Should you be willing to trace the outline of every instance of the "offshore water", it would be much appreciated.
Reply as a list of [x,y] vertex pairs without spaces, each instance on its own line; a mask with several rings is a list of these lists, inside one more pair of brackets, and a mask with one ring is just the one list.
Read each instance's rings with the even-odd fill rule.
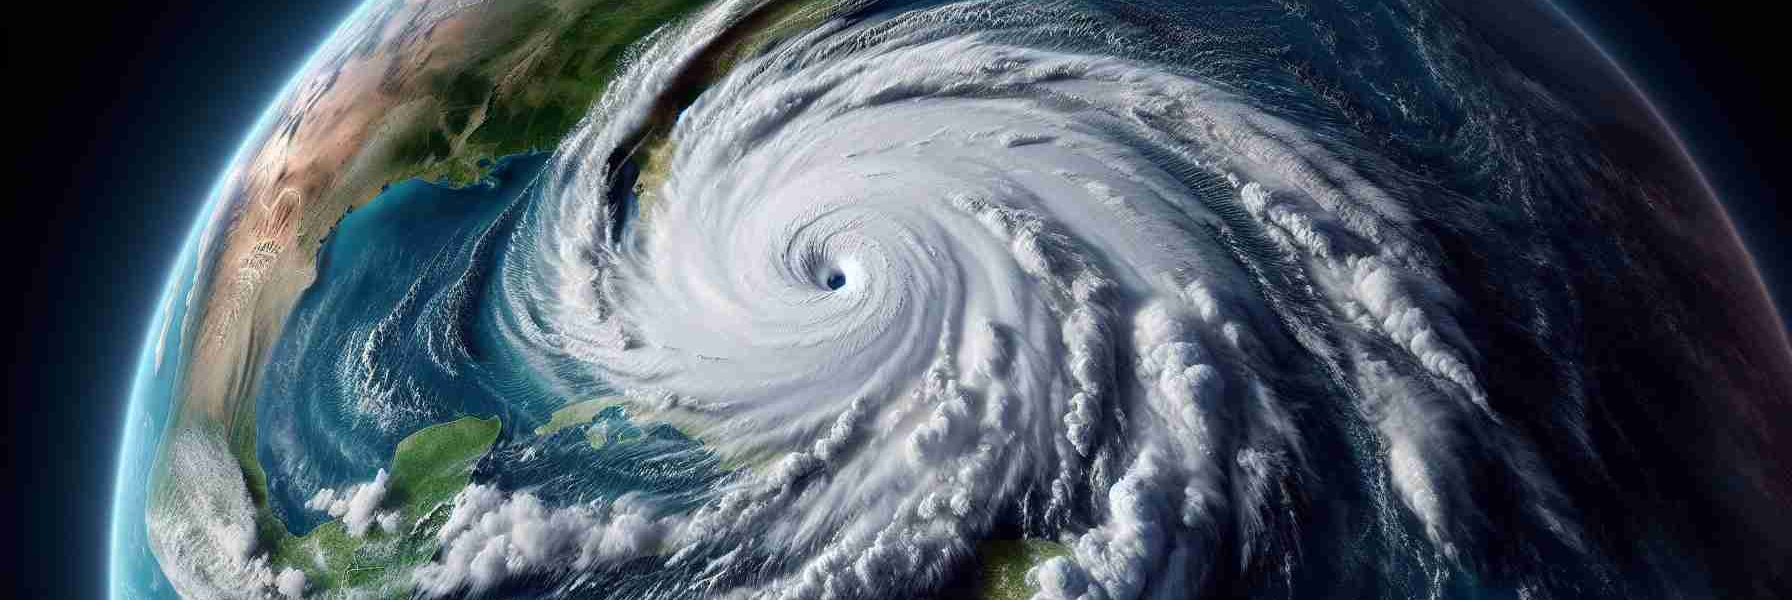
[[[496,300],[495,271],[504,267],[507,242],[547,156],[532,153],[500,159],[486,179],[466,187],[453,187],[415,179],[392,185],[364,207],[347,214],[321,250],[318,280],[302,297],[273,352],[257,397],[258,458],[269,475],[271,505],[293,532],[302,534],[331,519],[326,513],[305,508],[306,501],[321,488],[341,489],[371,479],[388,464],[399,441],[419,429],[463,416],[497,416],[505,423],[499,447],[481,468],[480,480],[494,480],[507,489],[528,487],[550,499],[568,501],[681,482],[643,474],[642,461],[670,459],[687,466],[714,462],[695,450],[696,444],[667,427],[649,428],[645,441],[599,452],[586,442],[580,427],[540,440],[532,432],[566,402],[590,399],[602,387],[542,381],[525,358],[508,351],[503,338],[508,317]],[[622,421],[613,411],[604,418]],[[591,477],[568,477],[582,471]]]
[[391,185],[368,204],[344,217],[321,250],[317,280],[303,295],[273,351],[257,397],[258,458],[269,475],[271,503],[293,532],[304,533],[330,517],[304,508],[305,501],[321,487],[341,488],[368,479],[388,464],[398,442],[417,429],[462,415],[499,416],[508,429],[539,420],[551,409],[544,403],[553,396],[532,383],[522,366],[495,354],[502,345],[488,343],[483,315],[474,310],[494,265],[492,253],[479,251],[507,228],[506,209],[522,196],[545,160],[540,154],[502,158],[485,180],[460,189],[415,179]]
[[[1700,472],[1750,469],[1750,463],[1691,459],[1673,407],[1693,406],[1718,368],[1701,358],[1729,343],[1723,330],[1683,335],[1675,323],[1728,323],[1700,317],[1699,261],[1672,262],[1685,246],[1650,223],[1694,212],[1701,197],[1656,193],[1675,189],[1605,151],[1584,120],[1476,42],[1480,33],[1421,5],[1219,3],[1114,3],[1101,9],[1154,43],[1114,44],[1105,27],[1059,31],[1045,41],[989,24],[990,35],[1016,35],[1015,44],[1119,57],[1208,83],[1249,100],[1249,111],[1295,124],[1306,154],[1270,166],[1300,165],[1316,157],[1365,179],[1349,186],[1318,176],[1306,182],[1349,192],[1368,185],[1397,199],[1384,226],[1361,236],[1314,210],[1326,250],[1368,257],[1383,234],[1413,237],[1403,250],[1429,315],[1455,318],[1489,403],[1469,411],[1409,391],[1432,380],[1375,333],[1379,321],[1333,319],[1363,303],[1307,283],[1331,261],[1288,259],[1260,233],[1280,226],[1245,211],[1218,175],[1182,164],[1182,155],[1116,129],[1104,140],[1182,180],[1165,189],[1185,189],[1224,222],[1228,254],[1212,253],[1212,264],[1252,267],[1228,287],[1276,356],[1261,369],[1290,409],[1292,427],[1258,430],[1293,433],[1310,466],[1269,478],[1217,463],[1243,481],[1272,482],[1281,495],[1244,499],[1230,523],[1255,533],[1228,536],[1188,565],[1240,564],[1202,584],[1212,595],[1300,596],[1305,590],[1352,597],[1630,597],[1661,589],[1705,596],[1698,558],[1720,568],[1732,557],[1685,544],[1708,531],[1697,510],[1725,497]],[[543,214],[532,187],[547,158],[523,155],[501,161],[488,181],[461,189],[414,181],[398,184],[343,221],[321,252],[317,282],[304,294],[275,345],[258,394],[258,457],[269,475],[273,506],[294,532],[306,532],[328,517],[303,506],[314,492],[371,480],[403,436],[461,415],[498,416],[506,423],[498,447],[477,469],[473,479],[558,506],[635,489],[696,490],[725,475],[698,445],[666,426],[649,429],[646,442],[594,449],[575,428],[542,439],[531,432],[557,407],[609,393],[564,356],[566,334],[607,317],[573,318],[504,295],[533,289],[555,302],[593,281],[569,276],[565,286],[534,286],[541,239],[597,234]],[[1067,526],[1035,527],[1020,517],[995,524],[999,536],[1086,531],[1110,508],[1098,501],[1079,508]],[[639,563],[597,573],[647,589],[694,574]],[[723,551],[757,539],[765,556],[802,556],[814,547],[783,543],[762,528],[707,547]],[[1152,115],[1164,107],[1150,95],[1115,98],[1115,115]],[[894,476],[861,490],[929,491]],[[1406,468],[1387,468],[1389,447],[1417,448]],[[588,573],[541,585],[583,594]],[[1381,376],[1391,364],[1412,374],[1399,382]],[[699,380],[728,376],[706,366]],[[1423,518],[1452,530],[1433,534]],[[1020,145],[1015,156],[1049,147]],[[816,504],[817,516],[840,505]]]

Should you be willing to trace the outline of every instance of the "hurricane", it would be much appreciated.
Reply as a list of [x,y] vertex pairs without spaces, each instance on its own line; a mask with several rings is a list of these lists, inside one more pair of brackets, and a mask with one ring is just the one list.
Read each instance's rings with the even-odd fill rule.
[[[516,242],[529,248],[506,289],[518,315],[517,343],[581,366],[630,393],[635,413],[701,430],[721,456],[760,464],[720,486],[696,507],[577,541],[581,562],[635,557],[657,546],[702,575],[663,592],[773,597],[858,597],[933,589],[997,529],[1066,542],[1072,551],[1032,571],[1041,598],[1179,597],[1191,588],[1259,579],[1291,591],[1303,584],[1303,562],[1387,563],[1414,594],[1470,565],[1540,574],[1556,552],[1585,557],[1574,511],[1522,433],[1505,426],[1480,380],[1483,358],[1462,329],[1461,301],[1440,275],[1439,245],[1415,222],[1448,196],[1332,124],[1308,122],[1166,56],[1142,31],[1073,4],[989,1],[946,5],[832,21],[737,66],[681,113],[668,134],[674,151],[652,206],[633,206],[622,162],[692,56],[723,26],[703,22],[660,36],[553,158],[538,202]],[[1322,498],[1350,498],[1340,515],[1306,516]],[[448,527],[448,555],[483,537]],[[1508,549],[1486,544],[1496,523],[1523,543]],[[1511,490],[1490,506],[1478,485]],[[451,588],[463,578],[448,565],[439,574]]]
[[[293,295],[249,307],[290,310],[244,339],[241,370],[206,367],[207,380],[253,397],[170,433],[167,483],[147,502],[148,542],[175,590],[198,597],[854,598],[1636,598],[1771,597],[1792,551],[1778,504],[1792,496],[1772,433],[1792,364],[1743,251],[1718,206],[1679,146],[1638,94],[1564,80],[1566,49],[1502,38],[1482,9],[1450,2],[870,1],[728,0],[684,5],[626,45],[614,43],[614,71],[561,49],[581,27],[625,27],[609,6],[570,16],[472,3],[423,12],[409,29],[380,25],[410,8],[387,4],[353,31],[388,32],[420,57],[374,69],[389,88],[411,68],[445,89],[404,109],[465,129],[453,136],[397,138],[394,148],[479,149],[482,122],[526,133],[559,113],[493,108],[588,84],[523,79],[593,67],[605,79],[549,147],[480,162],[466,179],[393,183],[330,224]],[[463,14],[529,33],[465,61],[476,75],[430,76],[432,35],[457,43]],[[283,246],[242,244],[256,269],[221,272],[256,286]],[[257,206],[288,223],[300,192]],[[326,99],[344,70],[306,88]],[[201,318],[206,341],[235,330]],[[349,58],[379,43],[334,42]]]

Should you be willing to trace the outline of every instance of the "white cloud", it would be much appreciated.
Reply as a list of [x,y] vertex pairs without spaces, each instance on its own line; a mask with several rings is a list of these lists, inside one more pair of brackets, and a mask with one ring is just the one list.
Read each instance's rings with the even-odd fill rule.
[[305,573],[299,569],[287,568],[282,570],[276,578],[275,586],[279,593],[286,598],[296,600],[303,597],[307,582]]
[[363,537],[371,526],[377,521],[381,528],[388,533],[396,533],[398,516],[396,512],[378,513],[378,509],[388,491],[388,472],[380,468],[373,481],[353,485],[339,492],[331,488],[319,489],[305,505],[309,509],[326,513],[333,517],[341,518],[349,534],[353,537]]
[[264,593],[274,578],[265,556],[255,555],[256,540],[253,509],[240,469],[220,437],[197,429],[184,429],[172,433],[167,452],[168,469],[164,492],[153,497],[146,516],[150,547],[176,591],[185,598],[248,598]]
[[672,521],[655,518],[653,509],[638,497],[626,495],[607,505],[591,503],[557,508],[546,506],[533,494],[522,492],[507,496],[492,486],[472,483],[456,496],[453,511],[438,536],[443,546],[437,561],[420,566],[413,575],[419,591],[429,596],[441,596],[464,590],[477,595],[513,575],[593,568],[659,552],[672,527]]
[[[1043,564],[1029,576],[1048,596],[1126,599],[1182,594],[1214,564],[1220,537],[1237,543],[1246,561],[1298,518],[1282,499],[1301,494],[1303,417],[1358,402],[1381,446],[1336,464],[1384,466],[1392,483],[1382,504],[1412,513],[1441,551],[1473,506],[1456,453],[1491,438],[1467,401],[1481,402],[1476,349],[1457,323],[1452,294],[1405,206],[1357,172],[1360,158],[1185,72],[934,28],[984,18],[987,7],[944,6],[814,33],[769,51],[712,86],[669,133],[680,151],[661,187],[658,222],[681,225],[639,230],[638,252],[604,252],[614,227],[591,194],[609,174],[594,166],[629,139],[657,98],[645,74],[671,72],[669,46],[652,45],[555,158],[561,184],[544,188],[538,266],[513,298],[537,315],[515,331],[524,344],[583,364],[656,412],[712,427],[701,437],[724,457],[763,457],[672,524],[627,497],[609,505],[544,506],[536,496],[473,484],[456,497],[437,559],[414,573],[426,595],[486,591],[506,577],[599,566],[660,551],[681,565],[704,561],[743,597],[912,595],[933,585],[989,534],[996,515],[1019,515],[1028,534],[1075,540],[1073,555]],[[1005,17],[1017,30],[1077,16],[1032,6]],[[365,490],[314,499],[343,511]],[[1033,96],[1074,99],[1077,110],[1018,101]],[[1224,178],[1232,188],[1190,189],[1205,177]],[[836,271],[850,282],[838,291],[822,284]]]

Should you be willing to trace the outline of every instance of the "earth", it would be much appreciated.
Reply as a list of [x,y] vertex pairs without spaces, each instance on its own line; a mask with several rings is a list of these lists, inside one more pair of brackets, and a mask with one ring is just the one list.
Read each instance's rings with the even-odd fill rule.
[[1780,598],[1792,587],[1792,350],[1749,257],[1682,144],[1601,50],[1551,4],[1376,1],[368,0],[304,64],[245,140],[186,238],[138,364],[113,508],[111,583],[113,598],[1181,598]]

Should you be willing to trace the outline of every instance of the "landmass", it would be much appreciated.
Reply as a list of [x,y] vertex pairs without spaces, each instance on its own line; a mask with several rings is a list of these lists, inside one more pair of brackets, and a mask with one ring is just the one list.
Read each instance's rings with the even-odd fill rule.
[[202,267],[194,346],[187,368],[179,413],[184,422],[196,419],[225,424],[235,446],[252,437],[253,390],[266,355],[298,297],[315,276],[315,261],[323,240],[347,211],[372,200],[385,185],[415,177],[452,184],[476,182],[499,156],[553,148],[586,113],[631,45],[665,22],[675,21],[703,3],[697,0],[580,1],[495,3],[393,2],[377,5],[346,26],[360,30],[328,48],[274,112],[263,138],[226,177],[219,215],[205,239],[212,261]]
[[[189,309],[178,331],[190,340],[171,409],[171,431],[218,432],[238,467],[254,513],[254,552],[280,554],[292,543],[284,524],[268,508],[266,475],[256,459],[255,392],[262,368],[298,298],[316,276],[318,255],[324,239],[348,211],[370,201],[389,183],[417,177],[458,185],[478,180],[499,156],[552,148],[582,118],[619,65],[628,47],[665,23],[674,22],[703,4],[700,0],[542,0],[497,3],[399,0],[368,3],[314,56],[253,133],[210,201],[218,208],[203,226]],[[162,445],[152,469],[151,511],[172,497],[193,495],[200,483],[169,476],[171,445]],[[308,534],[306,542],[332,548],[330,528]],[[165,552],[174,548],[153,542],[152,546],[167,567]]]
[[[702,0],[535,0],[500,4],[405,0],[366,6],[299,76],[219,185],[218,210],[200,238],[202,261],[195,274],[195,302],[180,330],[193,340],[176,397],[172,427],[223,431],[254,507],[255,544],[274,568],[302,572],[307,590],[370,589],[385,597],[409,597],[409,581],[388,576],[430,559],[451,499],[469,482],[472,465],[496,443],[499,421],[469,417],[420,430],[401,442],[393,457],[383,505],[403,525],[394,532],[375,526],[356,538],[342,519],[331,520],[303,535],[292,534],[269,506],[266,474],[256,458],[255,393],[261,369],[299,297],[317,276],[317,257],[325,239],[346,213],[373,200],[387,185],[414,177],[453,186],[477,183],[502,156],[552,149],[582,119],[621,64],[627,49],[665,23],[675,22],[706,3]],[[645,130],[634,159],[640,174],[632,185],[643,218],[650,214],[674,156],[670,133],[677,114],[733,65],[832,15],[832,0],[771,2],[703,54]],[[985,545],[991,591],[1024,589],[1024,572],[1056,544],[1028,541],[1014,549],[997,541]],[[568,405],[535,432],[541,435],[592,422],[601,411],[623,404],[617,396]],[[699,441],[703,424],[643,413]],[[757,468],[776,456],[723,456],[725,469]],[[602,449],[612,437],[586,431],[589,444]],[[186,482],[162,481],[173,494]]]
[[1037,590],[1025,581],[1027,572],[1041,562],[1056,557],[1070,555],[1070,549],[1056,542],[1036,539],[1014,539],[1010,540],[986,540],[978,545],[979,573],[979,597],[985,600],[1024,600],[1032,597]]
[[653,122],[648,125],[636,151],[628,159],[636,162],[640,170],[632,187],[639,219],[644,221],[652,216],[655,207],[661,200],[662,188],[669,175],[674,146],[671,134],[676,115],[693,102],[700,91],[740,62],[799,32],[810,30],[832,15],[837,3],[832,0],[792,0],[771,4],[754,17],[755,22],[736,30],[747,32],[735,38],[721,41],[704,57],[698,59],[698,74],[691,77],[699,84],[690,86],[685,92],[669,94]]
[[473,465],[490,451],[502,427],[498,419],[465,418],[424,428],[401,441],[392,458],[389,478],[378,510],[395,516],[397,531],[387,531],[382,527],[369,527],[361,538],[354,537],[344,519],[329,520],[301,537],[285,532],[284,526],[269,543],[271,564],[278,569],[299,569],[313,591],[352,587],[375,590],[382,596],[409,597],[409,579],[387,577],[430,559],[437,549],[436,533],[447,520],[454,496],[469,483]]
[[548,436],[566,428],[588,424],[605,409],[623,404],[622,398],[618,396],[608,396],[597,399],[571,403],[551,413],[549,421],[535,429],[534,433],[539,436]]
[[720,458],[720,468],[726,471],[744,469],[757,471],[782,455],[761,450],[751,451],[737,451],[713,438],[717,425],[702,416],[678,409],[658,409],[622,396],[606,396],[596,399],[571,403],[551,414],[548,422],[535,430],[537,436],[547,436],[571,427],[584,427],[584,436],[591,447],[601,450],[619,443],[642,438],[644,433],[651,428],[661,426],[668,427],[678,435],[703,445]]
[[[975,580],[976,597],[986,600],[1024,600],[1033,596],[1036,589],[1025,580],[1027,572],[1040,563],[1051,558],[1070,555],[1070,548],[1047,539],[988,539],[978,545],[977,552],[979,567]],[[606,396],[601,398],[571,403],[553,412],[548,422],[533,431],[538,436],[549,436],[570,428],[585,427],[583,435],[590,446],[597,450],[642,437],[639,428],[650,425],[645,421],[638,421],[628,410],[630,400],[621,396]],[[724,470],[754,469],[770,462],[771,456],[757,456],[752,458],[725,459],[721,466]],[[679,425],[667,424],[686,436],[701,442],[701,438]],[[613,422],[625,423],[620,427],[608,426]]]
[[[349,20],[343,33],[304,71],[220,187],[219,213],[202,236],[202,256],[193,297],[199,301],[182,330],[193,339],[175,406],[175,427],[222,427],[247,479],[265,478],[255,460],[255,392],[262,367],[300,295],[316,276],[316,260],[324,239],[347,212],[370,201],[389,184],[414,177],[455,185],[479,181],[500,156],[554,148],[580,120],[619,68],[628,48],[666,23],[676,22],[707,3],[702,0],[577,0],[482,3],[410,0],[372,5]],[[775,2],[754,14],[749,33],[719,42],[701,62],[710,66],[683,83],[675,105],[679,111],[737,60],[827,15],[831,1]],[[661,181],[670,155],[666,126],[656,126],[649,173]],[[655,122],[667,125],[675,113]]]

